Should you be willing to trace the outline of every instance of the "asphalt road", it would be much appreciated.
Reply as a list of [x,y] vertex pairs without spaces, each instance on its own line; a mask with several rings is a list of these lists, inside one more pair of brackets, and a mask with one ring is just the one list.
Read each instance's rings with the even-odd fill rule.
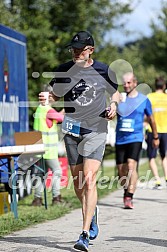
[[[128,210],[123,208],[122,197],[122,190],[120,189],[99,201],[99,217],[100,233],[96,240],[90,242],[89,251],[92,252],[104,252],[108,251],[119,252],[167,252],[167,189],[165,184],[162,190],[153,190],[151,185],[145,183],[143,184],[139,183],[134,199],[134,210]],[[56,220],[46,222],[21,231],[19,231],[0,239],[0,251],[17,252],[61,252],[74,251],[73,246],[81,230],[81,209],[73,211],[63,217]]]

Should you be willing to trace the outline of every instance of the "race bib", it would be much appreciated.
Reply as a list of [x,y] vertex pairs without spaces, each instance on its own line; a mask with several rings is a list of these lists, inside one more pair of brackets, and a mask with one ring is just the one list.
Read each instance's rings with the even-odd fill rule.
[[119,127],[119,131],[132,132],[134,131],[134,126],[135,122],[134,119],[123,119],[118,123],[120,123]]
[[79,137],[80,131],[80,125],[81,123],[69,117],[65,116],[63,121],[62,124],[62,132],[68,134],[72,135],[76,137]]

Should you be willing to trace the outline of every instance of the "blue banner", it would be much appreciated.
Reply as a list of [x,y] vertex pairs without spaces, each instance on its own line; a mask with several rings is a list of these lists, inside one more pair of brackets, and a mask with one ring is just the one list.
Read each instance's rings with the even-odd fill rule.
[[[28,111],[28,107],[19,107],[19,102],[28,101],[28,94],[27,71],[27,64],[26,41],[26,37],[22,34],[7,27],[0,25],[0,146],[9,146],[14,145],[14,132],[23,132],[29,130]],[[2,168],[2,164],[0,164],[0,168]]]

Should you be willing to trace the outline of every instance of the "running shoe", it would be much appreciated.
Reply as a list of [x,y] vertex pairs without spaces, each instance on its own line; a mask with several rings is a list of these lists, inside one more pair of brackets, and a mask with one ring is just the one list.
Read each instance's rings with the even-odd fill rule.
[[152,188],[156,190],[161,190],[162,189],[162,185],[160,184],[154,184],[156,185]]
[[124,197],[124,208],[127,209],[133,209],[134,208],[133,204],[132,199],[131,197]]
[[98,235],[99,231],[98,220],[98,213],[99,211],[98,206],[96,206],[94,215],[92,219],[92,221],[90,225],[89,234],[90,234],[89,238],[90,240],[94,240]]
[[88,252],[89,240],[89,236],[87,232],[85,231],[83,231],[81,235],[79,237],[78,241],[75,243],[74,248],[80,251],[84,251]]

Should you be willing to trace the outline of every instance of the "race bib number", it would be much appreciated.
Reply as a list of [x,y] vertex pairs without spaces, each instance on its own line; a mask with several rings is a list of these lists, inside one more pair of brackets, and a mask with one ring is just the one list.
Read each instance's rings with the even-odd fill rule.
[[80,125],[81,123],[76,121],[73,119],[65,116],[65,117],[62,123],[62,132],[68,134],[72,135],[76,137],[79,137],[80,131]]
[[135,122],[134,119],[123,119],[120,121],[119,130],[119,131],[132,132],[134,131],[134,126]]

